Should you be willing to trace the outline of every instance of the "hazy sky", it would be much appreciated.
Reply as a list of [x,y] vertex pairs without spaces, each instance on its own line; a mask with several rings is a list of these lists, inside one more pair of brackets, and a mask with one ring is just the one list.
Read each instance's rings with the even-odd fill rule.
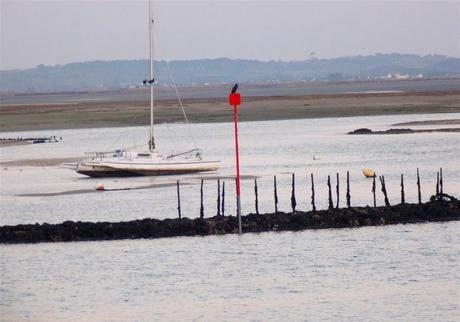
[[[437,53],[456,57],[460,57],[460,1],[304,1],[155,1],[156,27],[156,58],[169,60],[224,57],[269,60],[301,60],[309,58],[311,52],[315,52],[317,58],[326,58],[353,55],[397,52],[423,54]],[[1,0],[1,69],[29,68],[39,64],[52,65],[91,60],[134,59],[147,58],[147,1],[79,1]]]

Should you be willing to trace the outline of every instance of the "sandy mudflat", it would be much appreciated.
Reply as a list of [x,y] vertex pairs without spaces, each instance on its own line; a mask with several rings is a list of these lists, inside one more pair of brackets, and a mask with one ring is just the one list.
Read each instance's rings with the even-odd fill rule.
[[460,119],[444,119],[442,120],[431,120],[419,121],[405,122],[392,124],[392,126],[415,126],[434,125],[456,125],[460,124]]
[[7,167],[11,166],[15,167],[22,166],[36,166],[40,167],[57,166],[63,163],[74,163],[79,161],[83,158],[75,157],[68,157],[66,158],[33,159],[26,159],[7,161],[0,162],[1,167]]
[[[344,117],[374,115],[447,113],[460,112],[460,91],[441,92],[379,93],[343,94],[311,95],[293,96],[269,96],[243,97],[243,102],[239,109],[239,121],[247,121],[334,117]],[[145,101],[120,102],[116,101],[83,101],[79,102],[43,104],[5,105],[0,105],[0,132],[31,130],[87,128],[147,125],[149,121],[149,108]],[[183,103],[190,122],[231,122],[233,118],[232,108],[228,104],[226,98],[209,98],[205,99],[185,99]],[[176,100],[163,100],[156,102],[155,115],[155,123],[174,122],[183,122],[182,113]]]
[[11,139],[4,139],[0,140],[0,148],[3,147],[11,146],[24,145],[33,144],[30,142],[21,140]]

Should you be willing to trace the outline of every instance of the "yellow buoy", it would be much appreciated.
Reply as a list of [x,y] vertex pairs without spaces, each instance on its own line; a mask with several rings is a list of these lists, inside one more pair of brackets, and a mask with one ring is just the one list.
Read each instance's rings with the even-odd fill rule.
[[368,178],[371,178],[376,176],[375,172],[367,168],[364,168],[362,171],[363,175]]

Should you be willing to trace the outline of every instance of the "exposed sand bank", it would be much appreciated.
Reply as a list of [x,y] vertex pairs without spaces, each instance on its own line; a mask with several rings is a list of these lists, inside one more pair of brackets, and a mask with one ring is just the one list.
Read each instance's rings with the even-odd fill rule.
[[[393,93],[375,93],[323,95],[243,97],[243,102],[239,109],[239,121],[245,121],[337,117],[345,117],[374,115],[449,113],[460,112],[460,91],[450,91],[448,92]],[[121,102],[84,101],[76,103],[69,103],[26,105],[0,105],[0,132],[32,130],[111,127],[126,126],[147,125],[149,118],[149,108],[146,101]],[[207,99],[187,99],[183,101],[188,118],[190,122],[231,122],[233,118],[232,111],[225,98],[209,98]],[[183,116],[176,100],[164,100],[156,102],[155,115],[155,123],[174,122],[183,122]]]
[[9,166],[13,167],[26,166],[36,166],[41,167],[41,166],[45,167],[54,166],[58,166],[62,163],[72,163],[80,161],[83,158],[79,157],[67,157],[65,158],[51,158],[43,159],[45,158],[39,159],[28,159],[16,160],[0,162],[0,166],[5,167],[9,167]]

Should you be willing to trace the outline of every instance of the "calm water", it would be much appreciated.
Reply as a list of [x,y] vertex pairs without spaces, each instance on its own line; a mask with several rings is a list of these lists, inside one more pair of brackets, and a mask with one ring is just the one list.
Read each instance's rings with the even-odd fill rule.
[[[248,235],[123,241],[25,245],[0,245],[0,320],[10,321],[93,320],[234,321],[325,320],[458,321],[460,290],[460,222],[421,224],[352,229],[252,234]],[[405,175],[407,201],[415,202],[415,167],[421,170],[423,200],[435,192],[436,169],[443,167],[446,192],[460,197],[460,135],[455,133],[436,133],[384,136],[347,136],[345,132],[361,127],[384,129],[397,122],[416,120],[459,118],[460,114],[445,114],[260,122],[240,123],[241,163],[243,175],[259,175],[260,211],[273,211],[273,175],[277,174],[281,210],[290,211],[291,172],[295,172],[298,209],[309,210],[310,186],[309,173],[315,173],[317,202],[323,209],[327,203],[326,177],[340,171],[343,184],[346,170],[350,170],[353,205],[366,205],[372,202],[371,181],[362,176],[361,168],[367,166],[386,176],[391,202],[399,202],[399,174]],[[94,188],[100,181],[108,188],[138,187],[159,183],[174,183],[177,178],[186,183],[181,190],[183,214],[193,218],[199,215],[199,176],[109,179],[89,179],[59,167],[3,167],[1,171],[0,225],[71,220],[101,221],[126,220],[148,217],[163,218],[176,216],[175,187],[62,195],[50,197],[25,197],[21,194],[71,191]],[[7,134],[13,136],[40,135],[63,135],[60,143],[1,148],[0,161],[8,160],[81,156],[87,151],[104,150],[143,143],[147,134],[145,127],[72,130]],[[233,175],[233,124],[192,124],[189,131],[209,157],[223,160],[219,173],[208,175],[205,186],[205,215],[210,216],[216,213],[216,176]],[[160,151],[190,148],[191,136],[184,125],[174,124],[156,127]],[[242,187],[243,214],[254,211],[252,180],[244,180]],[[226,214],[235,214],[233,180],[226,179]],[[345,191],[342,185],[340,204],[344,205]],[[382,196],[378,193],[378,203],[383,204]]]
[[0,318],[6,321],[30,320],[34,321],[71,320],[79,321],[98,320],[126,321],[143,320],[168,321],[281,321],[319,320],[386,321],[457,321],[460,313],[459,300],[460,280],[459,260],[460,222],[438,224],[423,224],[336,230],[251,234],[214,237],[178,238],[171,239],[0,246],[1,263]]

